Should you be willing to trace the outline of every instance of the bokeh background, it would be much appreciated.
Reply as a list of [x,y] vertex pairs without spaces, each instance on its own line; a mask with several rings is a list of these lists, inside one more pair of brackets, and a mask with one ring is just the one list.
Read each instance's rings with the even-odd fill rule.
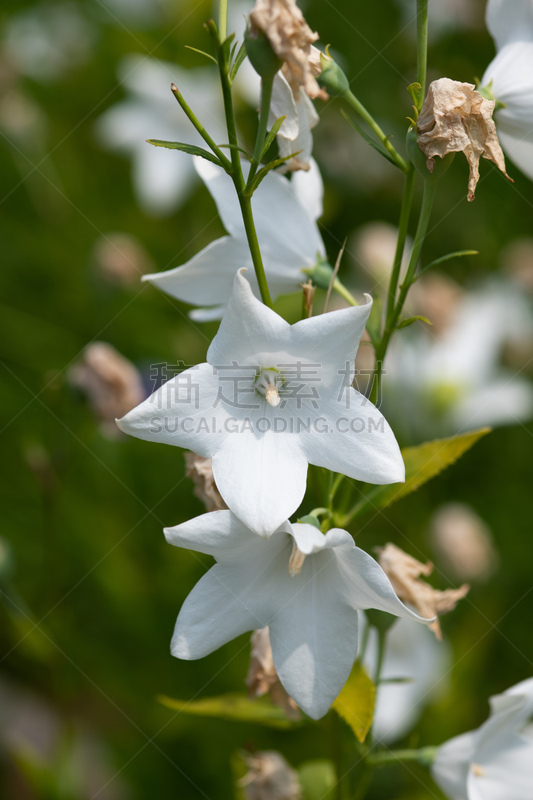
[[[169,655],[169,640],[181,602],[209,565],[209,558],[168,547],[161,530],[202,512],[179,450],[118,436],[99,418],[80,383],[79,361],[90,343],[108,342],[135,366],[142,380],[130,391],[148,393],[158,376],[153,365],[201,362],[217,325],[192,323],[184,306],[138,280],[142,273],[178,266],[224,231],[206,189],[192,176],[178,175],[179,192],[166,187],[162,203],[138,164],[151,112],[165,114],[184,130],[180,110],[168,91],[173,64],[217,85],[216,68],[184,45],[210,50],[202,23],[214,13],[210,3],[181,0],[94,0],[32,3],[4,0],[0,48],[0,118],[2,283],[0,352],[2,463],[0,557],[0,796],[54,799],[226,798],[234,796],[231,760],[240,749],[278,749],[294,765],[332,755],[332,720],[287,731],[175,713],[155,700],[161,694],[188,700],[243,689],[250,651],[245,636],[200,662],[178,662]],[[434,744],[478,725],[487,715],[487,698],[532,674],[532,424],[512,419],[487,436],[451,468],[406,499],[353,525],[358,543],[367,550],[388,540],[437,565],[434,582],[440,589],[459,583],[437,552],[431,536],[433,513],[446,502],[467,502],[489,528],[499,564],[442,623],[454,660],[437,695],[429,697],[416,732],[403,735],[400,746]],[[411,104],[405,87],[415,78],[414,1],[309,0],[304,8],[311,27],[340,54],[356,95],[369,107],[401,151]],[[424,256],[425,264],[451,250],[474,249],[480,254],[448,263],[445,273],[464,291],[478,293],[488,280],[513,284],[507,259],[512,242],[532,235],[533,185],[510,163],[511,186],[485,161],[475,203],[466,202],[467,163],[459,155],[441,183]],[[356,292],[375,290],[376,275],[357,250],[362,226],[378,221],[396,225],[402,188],[401,175],[363,142],[341,117],[338,102],[317,106],[321,119],[315,131],[315,154],[327,184],[321,230],[332,262],[348,236],[341,277]],[[495,52],[484,24],[484,2],[433,3],[428,76],[472,81],[481,75]],[[426,773],[417,768],[382,770],[370,789],[370,797],[421,798],[441,796]],[[237,107],[242,142],[251,146],[256,118],[252,88],[243,80]],[[525,337],[517,351],[499,353],[509,374],[531,380],[531,340]],[[406,445],[418,438],[400,416],[420,413],[414,398],[402,402],[397,428]],[[131,99],[120,132],[105,136],[114,119],[102,115]],[[164,62],[162,84],[152,85],[143,71],[153,58]],[[281,299],[279,310],[297,320],[300,298]],[[252,5],[228,2],[237,25]],[[494,314],[494,325],[516,313],[510,301]],[[201,99],[206,116],[216,116],[216,101],[206,92]],[[321,476],[313,477],[307,509],[323,503],[312,493]],[[411,328],[397,336],[426,335]],[[165,151],[167,160],[188,157]],[[523,283],[518,293],[529,302]]]

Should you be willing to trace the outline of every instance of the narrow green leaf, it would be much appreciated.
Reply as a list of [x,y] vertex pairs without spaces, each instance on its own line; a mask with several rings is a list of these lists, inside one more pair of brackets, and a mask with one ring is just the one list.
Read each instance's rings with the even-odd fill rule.
[[246,57],[246,48],[244,42],[243,42],[240,47],[234,60],[231,67],[229,75],[231,81],[234,80],[241,65]]
[[350,115],[346,113],[344,109],[341,109],[341,114],[346,120],[366,142],[391,163],[398,167],[398,164],[391,155],[362,128]]
[[332,761],[324,759],[318,759],[303,763],[297,770],[299,782],[301,787],[304,800],[334,800],[337,783],[336,769]]
[[478,255],[480,251],[472,250],[464,250],[460,251],[456,251],[445,255],[437,259],[436,259],[419,271],[415,279],[416,280],[425,272],[430,269],[438,265],[446,262],[455,258],[457,258],[472,255]]
[[185,45],[185,48],[188,49],[205,57],[212,61],[218,66],[218,63],[216,59],[210,54],[204,51],[197,48],[191,46]]
[[250,155],[248,151],[242,147],[235,144],[225,143],[217,145],[220,148],[224,148],[232,150],[236,150],[246,155],[249,160],[250,156]]
[[200,156],[209,161],[219,166],[223,166],[217,157],[200,147],[183,143],[149,139],[147,142],[157,147],[163,147],[169,149],[173,149],[188,153],[188,154]]
[[375,703],[376,689],[373,683],[366,673],[362,665],[357,660],[343,689],[333,704],[333,708],[349,725],[360,743],[364,742],[372,724]]
[[407,90],[411,97],[414,103],[415,111],[418,116],[418,110],[422,105],[423,100],[421,83],[415,82],[410,84],[407,88]]
[[285,115],[278,118],[274,123],[271,129],[266,137],[262,152],[261,159],[265,156],[280,128],[287,116]]
[[299,722],[290,720],[281,709],[271,703],[268,697],[264,697],[252,700],[244,694],[236,693],[230,693],[216,697],[199,699],[195,701],[187,701],[161,696],[157,698],[158,702],[169,708],[188,715],[212,717],[228,720],[260,724],[278,728],[289,728],[299,724]]
[[293,153],[285,157],[272,160],[256,173],[251,185],[246,187],[246,192],[249,197],[255,192],[262,181],[270,171],[276,168],[297,155],[300,151]]
[[376,295],[372,307],[366,326],[367,331],[374,347],[377,347],[380,339],[381,333],[382,309],[382,301],[380,295]]
[[402,455],[405,463],[406,473],[405,483],[374,487],[365,492],[360,500],[345,517],[336,522],[341,527],[355,517],[367,512],[386,507],[416,490],[425,483],[455,462],[480,439],[490,432],[491,428],[483,428],[473,432],[448,438],[431,441],[418,446],[402,449]]
[[399,329],[407,327],[411,325],[417,321],[421,321],[426,323],[432,326],[432,322],[426,317],[421,315],[417,315],[403,320],[396,326],[398,330]]

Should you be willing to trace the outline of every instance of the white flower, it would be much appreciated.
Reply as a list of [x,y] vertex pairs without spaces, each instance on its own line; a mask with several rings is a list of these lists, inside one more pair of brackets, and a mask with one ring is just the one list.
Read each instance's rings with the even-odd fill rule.
[[530,724],[533,711],[533,679],[528,679],[516,685],[502,694],[490,698],[491,713],[487,721],[476,730],[456,737],[440,747],[432,767],[432,773],[435,780],[451,800],[500,800],[506,796],[511,800],[530,800],[533,796],[533,731]]
[[387,577],[374,559],[355,545],[352,538],[345,530],[333,529],[324,535],[311,525],[283,523],[267,541],[255,535],[229,511],[216,511],[193,519],[164,531],[169,543],[214,556],[217,563],[199,582],[187,598],[178,617],[171,646],[173,656],[186,659],[201,658],[242,633],[268,625],[275,669],[285,689],[308,715],[316,719],[324,715],[341,690],[348,677],[357,652],[358,632],[358,609],[375,608],[400,616],[425,622],[398,599]]
[[533,179],[533,3],[529,0],[489,0],[486,15],[487,26],[496,43],[497,55],[488,67],[481,82],[481,87],[487,90],[503,107],[496,111],[495,116],[500,141],[507,154],[528,177]]
[[[386,646],[380,678],[385,682],[380,685],[377,695],[373,724],[373,734],[378,741],[389,743],[402,737],[411,730],[426,706],[442,692],[446,685],[446,675],[451,663],[451,652],[447,642],[438,642],[432,632],[406,619],[399,619],[387,632]],[[374,675],[378,650],[377,631],[371,627],[363,661],[369,675]]]
[[170,92],[170,84],[174,82],[188,103],[217,143],[227,142],[221,98],[212,68],[208,67],[185,70],[173,64],[137,55],[131,55],[121,60],[118,77],[130,96],[107,110],[97,121],[97,134],[106,145],[130,155],[133,162],[133,183],[139,202],[145,211],[157,215],[167,214],[183,203],[193,186],[196,178],[191,158],[188,154],[151,145],[146,142],[148,138],[182,142],[207,147]]
[[509,284],[493,281],[476,292],[469,293],[458,303],[452,322],[437,338],[431,329],[406,332],[395,339],[389,353],[389,382],[384,398],[385,408],[396,411],[399,418],[404,412],[414,434],[425,436],[431,434],[448,435],[486,425],[512,424],[529,419],[533,411],[533,390],[529,381],[500,366],[504,345],[515,338],[531,335],[533,321],[528,301]]
[[279,155],[284,158],[294,153],[299,153],[283,165],[283,170],[297,171],[302,170],[306,171],[310,169],[313,140],[311,130],[317,125],[319,118],[312,102],[302,87],[296,87],[295,93],[280,70],[274,78],[268,125],[272,127],[275,121],[282,116],[286,117],[281,126],[276,138],[278,143]]
[[304,497],[308,462],[355,478],[377,484],[404,481],[404,465],[396,439],[382,415],[366,398],[351,388],[354,355],[370,311],[371,303],[302,320],[292,326],[254,297],[249,284],[240,271],[235,278],[233,291],[220,327],[207,352],[207,362],[177,375],[117,423],[123,431],[142,439],[168,443],[191,449],[203,456],[211,456],[214,479],[225,502],[244,523],[259,534],[270,535],[295,511]]
[[[316,217],[321,215],[323,186],[318,168],[315,163],[309,173],[298,173],[290,182],[282,176],[271,172],[262,182],[252,198],[252,207],[267,279],[272,297],[298,291],[307,278],[303,271],[314,266],[319,258],[325,259],[325,250],[316,222]],[[174,297],[197,306],[215,306],[192,311],[191,316],[194,320],[220,319],[230,296],[236,268],[248,267],[247,277],[256,296],[260,296],[237,196],[231,179],[221,168],[199,157],[194,157],[194,165],[215,200],[220,217],[229,235],[212,242],[185,264],[172,270],[142,277]]]

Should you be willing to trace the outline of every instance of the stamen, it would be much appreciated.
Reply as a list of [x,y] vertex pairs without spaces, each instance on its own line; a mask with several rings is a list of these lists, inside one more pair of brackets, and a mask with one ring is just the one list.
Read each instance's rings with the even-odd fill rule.
[[268,384],[265,389],[265,394],[267,401],[271,406],[276,407],[280,404],[281,399],[278,391],[275,384]]
[[278,370],[273,368],[269,369],[262,369],[255,382],[255,388],[265,396],[268,403],[273,407],[277,407],[280,403],[281,399],[278,388],[282,383],[282,379]]
[[485,769],[481,766],[475,763],[471,765],[471,767],[472,771],[475,776],[479,777],[483,777],[485,774]]
[[304,561],[306,557],[298,548],[296,542],[294,542],[289,562],[289,576],[294,577],[299,574],[303,565]]

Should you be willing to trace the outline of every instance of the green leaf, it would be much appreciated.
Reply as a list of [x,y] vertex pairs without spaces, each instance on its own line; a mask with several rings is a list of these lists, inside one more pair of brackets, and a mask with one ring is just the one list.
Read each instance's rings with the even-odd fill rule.
[[291,728],[300,723],[288,718],[281,709],[271,703],[268,697],[264,697],[252,700],[244,694],[236,693],[229,693],[217,697],[200,699],[195,701],[187,701],[161,696],[157,698],[158,702],[171,709],[188,715],[212,717],[228,720],[260,724],[278,728]]
[[335,788],[337,784],[337,779],[335,767],[331,761],[324,759],[319,759],[303,763],[297,770],[299,780],[304,800],[333,800],[335,796]]
[[276,168],[300,153],[302,151],[298,151],[282,158],[277,158],[271,161],[258,171],[253,180],[250,186],[246,186],[246,193],[249,197],[255,192],[262,181],[270,171]]
[[382,304],[381,296],[377,295],[376,294],[366,326],[367,331],[370,337],[372,344],[376,348],[379,342],[381,334]]
[[349,115],[341,108],[341,114],[346,120],[366,142],[391,163],[396,166],[398,166],[398,164],[387,150],[381,146],[381,144],[377,142]]
[[364,742],[372,724],[375,703],[376,689],[373,683],[366,673],[362,665],[357,660],[342,691],[334,702],[332,707],[349,725],[360,743]]
[[234,80],[240,67],[242,63],[246,57],[246,48],[244,42],[243,42],[240,47],[238,52],[234,60],[229,73],[230,81]]
[[425,272],[430,269],[436,266],[452,259],[472,255],[478,255],[480,251],[472,250],[464,250],[460,251],[456,251],[445,255],[437,259],[436,259],[420,270],[415,279],[416,280]]
[[431,321],[426,317],[421,315],[417,315],[403,320],[396,326],[398,330],[399,329],[407,327],[411,325],[417,321],[421,321],[426,323],[432,325]]
[[205,57],[212,61],[218,66],[218,63],[216,59],[210,54],[205,52],[205,51],[199,49],[191,46],[185,45],[185,48],[188,49]]
[[418,446],[403,449],[402,454],[406,469],[406,478],[405,483],[374,487],[365,492],[363,496],[349,513],[344,520],[339,520],[337,524],[341,527],[355,517],[363,513],[386,507],[416,490],[422,485],[455,462],[480,439],[490,432],[491,428],[483,428],[473,432],[448,438],[431,441]]
[[280,128],[286,118],[286,114],[276,119],[271,129],[266,137],[261,156],[262,159],[265,156]]
[[411,97],[413,101],[416,112],[422,106],[423,102],[422,86],[419,82],[415,82],[410,84],[407,88],[407,90]]
[[220,161],[217,157],[200,147],[183,143],[149,139],[147,142],[157,147],[163,147],[169,149],[174,149],[185,152],[191,155],[195,155],[200,156],[209,161],[219,166],[223,167]]

